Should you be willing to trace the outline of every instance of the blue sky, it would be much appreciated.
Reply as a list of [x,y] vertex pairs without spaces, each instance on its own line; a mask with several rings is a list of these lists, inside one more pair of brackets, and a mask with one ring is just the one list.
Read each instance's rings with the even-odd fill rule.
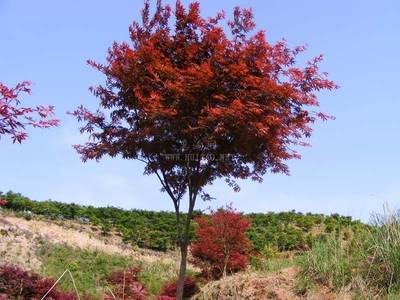
[[[395,0],[375,1],[321,1],[317,0],[301,1],[262,0],[254,1],[235,0],[223,1],[201,0],[201,9],[204,16],[213,15],[223,8],[229,16],[235,5],[253,8],[258,28],[267,30],[267,35],[272,42],[285,37],[291,45],[308,44],[308,50],[305,55],[310,57],[322,53],[326,56],[322,68],[342,87],[332,93],[320,93],[321,109],[337,117],[335,121],[316,124],[311,148],[301,149],[303,159],[290,162],[291,176],[277,175],[266,175],[263,183],[241,182],[241,192],[235,193],[219,181],[208,189],[217,199],[210,203],[199,203],[199,208],[220,206],[231,201],[239,210],[260,212],[290,210],[330,213],[336,212],[367,220],[372,211],[381,211],[385,202],[397,209],[400,199],[399,169],[400,163],[399,117],[400,105],[398,89],[400,76],[400,2]],[[84,63],[89,58],[104,62],[107,49],[113,41],[128,41],[128,27],[133,19],[138,19],[142,1],[109,1],[101,0],[71,1],[54,1],[0,0],[0,81],[10,86],[25,79],[33,82],[33,95],[24,98],[25,104],[54,104],[62,123],[58,129],[30,131],[30,139],[21,145],[14,145],[7,139],[0,140],[0,191],[15,190],[37,200],[53,199],[59,201],[98,205],[111,205],[129,208],[172,210],[172,204],[167,195],[159,192],[159,185],[155,177],[142,175],[143,166],[139,162],[110,159],[83,164],[70,145],[85,141],[79,134],[75,120],[64,113],[82,103],[92,108],[96,108],[96,100],[88,91],[89,86],[102,82],[103,77]]]

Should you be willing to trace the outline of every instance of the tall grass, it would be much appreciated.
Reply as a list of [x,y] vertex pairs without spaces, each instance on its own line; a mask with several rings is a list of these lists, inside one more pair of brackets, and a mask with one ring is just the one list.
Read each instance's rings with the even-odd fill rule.
[[368,259],[369,267],[365,276],[367,281],[376,288],[391,292],[400,288],[400,216],[399,212],[390,214],[388,213],[381,215],[374,215],[373,220],[373,224],[374,226],[370,234],[370,237],[368,241],[369,253]]
[[334,236],[330,236],[325,240],[316,242],[313,246],[312,250],[304,255],[299,261],[300,266],[302,267],[302,275],[317,282],[331,287],[336,290],[339,290],[344,288],[350,284],[359,271],[359,266],[363,256],[362,247],[354,241],[350,242],[345,242],[340,238]]
[[345,241],[341,235],[333,236],[329,236],[326,240],[317,242],[313,246],[312,250],[302,257],[300,261],[300,265],[302,269],[301,276],[303,280],[305,279],[326,285],[335,290],[349,290],[355,293],[364,295],[364,298],[376,297],[388,299],[400,299],[399,295],[400,289],[400,212],[390,213],[386,212],[383,214],[375,214],[372,219],[370,228],[353,236],[351,240]]
[[[143,263],[143,268],[139,275],[139,279],[150,293],[150,294],[157,295],[159,294],[163,285],[170,282],[177,280],[179,272],[179,264],[174,261],[157,261],[151,262]],[[186,275],[189,277],[196,277],[198,271],[193,270],[189,265]]]
[[283,258],[279,257],[269,258],[260,257],[256,256],[257,257],[251,257],[250,262],[250,270],[253,270],[261,274],[267,275],[267,274],[271,273],[275,273],[280,271],[283,269],[290,267],[295,266],[297,261],[299,260],[299,256],[298,256],[291,258]]
[[164,262],[159,261],[155,262],[146,264],[141,272],[140,271],[139,278],[140,280],[149,291],[152,294],[157,295],[160,291],[163,284],[167,282],[171,281],[177,278],[178,274],[178,265],[174,262]]

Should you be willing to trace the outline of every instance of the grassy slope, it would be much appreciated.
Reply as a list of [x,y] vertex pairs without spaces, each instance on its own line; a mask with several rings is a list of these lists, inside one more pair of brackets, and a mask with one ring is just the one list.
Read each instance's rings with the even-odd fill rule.
[[[67,269],[72,273],[78,290],[80,292],[84,291],[94,297],[99,298],[105,292],[106,282],[103,280],[114,271],[124,269],[131,267],[138,263],[131,258],[116,254],[113,255],[98,251],[94,251],[74,248],[64,245],[52,245],[47,243],[43,243],[38,252],[39,259],[42,263],[40,273],[46,277],[57,278]],[[73,290],[72,280],[65,275],[60,283],[60,287],[69,291]]]
[[[63,273],[65,269],[69,269],[74,277],[78,291],[84,291],[92,296],[100,299],[103,293],[107,291],[108,284],[105,279],[114,271],[127,269],[134,266],[141,265],[143,268],[139,275],[140,280],[148,291],[153,295],[157,295],[164,283],[175,279],[177,275],[177,267],[175,263],[160,260],[158,261],[148,262],[140,260],[134,260],[133,258],[116,254],[112,255],[103,252],[78,249],[63,245],[55,245],[43,244],[38,254],[42,263],[41,274],[48,277],[57,278]],[[73,284],[69,277],[65,277],[60,283],[62,288],[69,291],[73,290]],[[189,270],[189,274],[195,272]]]
[[[100,231],[91,225],[77,223],[70,221],[59,221],[43,219],[37,216],[30,216],[29,220],[17,216],[10,211],[0,211],[0,231],[2,235],[0,241],[0,264],[15,264],[25,269],[36,271],[42,275],[56,279],[67,269],[71,270],[80,294],[85,292],[90,294],[92,299],[100,299],[107,285],[104,279],[114,271],[123,269],[140,264],[143,268],[139,275],[141,281],[149,292],[154,295],[158,294],[162,285],[174,279],[177,274],[177,257],[175,252],[157,252],[146,250],[134,249],[122,241],[121,237],[114,233],[103,236]],[[61,287],[66,290],[73,291],[72,280],[66,276],[60,282]],[[189,268],[189,272],[194,273],[193,269]]]

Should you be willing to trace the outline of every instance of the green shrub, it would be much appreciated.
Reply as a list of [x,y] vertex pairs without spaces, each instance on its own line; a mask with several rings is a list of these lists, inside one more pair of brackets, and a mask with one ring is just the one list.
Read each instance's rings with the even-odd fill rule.
[[277,246],[272,244],[266,244],[263,249],[261,253],[263,257],[267,259],[274,258],[278,256],[279,250]]

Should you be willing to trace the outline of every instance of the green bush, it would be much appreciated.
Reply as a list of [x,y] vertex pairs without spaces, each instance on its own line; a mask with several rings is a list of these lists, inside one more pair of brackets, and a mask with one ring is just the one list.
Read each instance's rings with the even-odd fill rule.
[[270,244],[266,244],[263,249],[261,253],[263,257],[267,259],[274,258],[278,256],[279,251],[276,245]]

